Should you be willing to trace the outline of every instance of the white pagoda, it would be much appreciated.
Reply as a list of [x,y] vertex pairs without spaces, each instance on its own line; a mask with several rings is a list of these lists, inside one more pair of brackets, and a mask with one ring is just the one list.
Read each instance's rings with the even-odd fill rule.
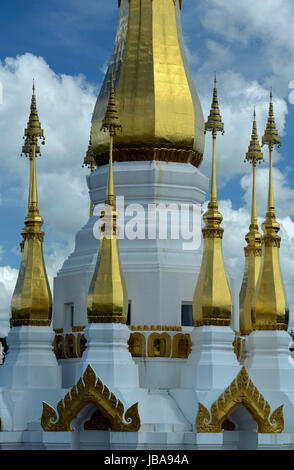
[[[44,134],[39,119],[34,85],[29,120],[23,150],[30,163],[30,181],[27,213],[21,246],[21,264],[11,306],[7,357],[0,369],[0,449],[98,450],[294,449],[294,364],[290,357],[289,314],[279,261],[280,236],[275,214],[272,172],[272,154],[275,145],[280,145],[271,95],[268,121],[262,143],[269,148],[269,171],[268,208],[261,236],[257,222],[255,180],[257,162],[263,159],[254,116],[252,137],[246,157],[253,167],[252,215],[245,251],[245,270],[240,296],[234,275],[226,272],[222,251],[222,240],[225,236],[218,204],[216,179],[217,137],[225,128],[220,111],[216,78],[209,118],[205,121],[186,58],[181,26],[182,0],[118,0],[119,20],[113,54],[93,113],[89,147],[84,163],[92,170],[87,179],[90,197],[90,216],[86,225],[77,233],[75,248],[55,277],[53,297],[50,291],[42,250],[44,235],[38,206],[36,164]],[[200,171],[207,131],[212,133],[213,147],[209,202],[203,217],[202,242],[185,249],[201,230],[201,208],[205,202],[209,181]],[[189,241],[186,233],[175,234],[179,206],[186,207],[186,219],[190,221],[198,214]],[[168,236],[161,238],[157,218],[161,215]],[[136,217],[138,231],[130,224]]]

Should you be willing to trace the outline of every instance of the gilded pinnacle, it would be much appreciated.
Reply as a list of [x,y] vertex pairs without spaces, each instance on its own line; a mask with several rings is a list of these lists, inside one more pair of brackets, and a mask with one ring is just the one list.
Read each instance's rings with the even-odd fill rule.
[[205,132],[210,131],[215,134],[218,132],[222,132],[223,135],[224,133],[224,125],[221,117],[219,108],[218,99],[217,85],[216,74],[215,77],[214,84],[215,84],[214,88],[212,104],[209,117],[208,116],[208,120],[205,125]]
[[256,117],[256,113],[254,109],[254,117],[252,133],[250,144],[248,150],[246,154],[246,159],[255,166],[257,162],[259,162],[263,161],[263,154],[261,151],[261,146],[260,146],[257,132]]
[[253,330],[251,311],[252,302],[256,287],[260,270],[261,258],[262,251],[261,248],[261,236],[257,222],[256,191],[256,166],[257,162],[263,160],[263,154],[262,154],[258,138],[256,122],[256,114],[254,109],[254,115],[252,135],[246,158],[252,165],[253,174],[252,191],[251,223],[249,228],[249,232],[245,237],[247,244],[245,250],[245,269],[241,288],[239,298],[240,326],[240,331],[241,335],[248,335]]
[[253,168],[252,200],[251,215],[251,220],[250,231],[246,236],[246,240],[248,244],[248,248],[254,249],[258,250],[261,245],[261,235],[258,231],[257,218],[256,195],[256,166],[257,162],[263,161],[263,155],[259,142],[257,131],[256,118],[256,113],[254,109],[254,116],[252,134],[250,144],[248,150],[246,154],[246,159],[252,164]]
[[102,215],[104,222],[101,228],[102,236],[100,243],[98,256],[95,270],[89,290],[87,303],[88,321],[91,323],[126,323],[128,306],[128,296],[124,278],[122,272],[118,246],[118,242],[116,237],[117,227],[116,223],[117,215],[114,199],[113,170],[113,140],[117,130],[121,127],[116,109],[114,88],[112,83],[110,91],[109,101],[105,117],[103,121],[103,129],[109,131],[110,138],[109,169],[106,203],[106,208]]
[[[89,167],[92,174],[95,170],[96,163],[93,155],[92,142],[92,134],[91,132],[90,137],[88,149],[86,155],[84,159],[83,167],[85,166]],[[94,213],[94,204],[91,200],[90,205],[90,210],[89,214],[90,218],[93,217]]]
[[273,181],[273,150],[275,145],[281,146],[281,140],[277,130],[275,122],[273,105],[272,98],[272,90],[270,96],[269,115],[267,125],[263,139],[263,145],[268,145],[269,149],[269,180],[268,197],[268,201],[266,219],[262,227],[265,235],[270,237],[275,235],[278,244],[280,239],[277,234],[278,234],[280,227],[276,219],[275,212],[274,196]]
[[44,132],[42,128],[41,129],[41,124],[39,120],[36,101],[35,90],[35,85],[33,81],[33,93],[31,101],[31,110],[27,127],[24,135],[25,143],[22,149],[23,154],[29,156],[32,150],[34,142],[37,145],[35,149],[36,155],[40,153],[40,149],[38,145],[38,138],[42,139],[42,144],[45,144]]
[[278,145],[278,147],[281,147],[281,140],[277,130],[274,115],[274,111],[272,99],[272,92],[271,90],[270,97],[269,113],[267,125],[264,136],[263,135],[262,141],[262,145],[268,145],[273,147],[274,145]]
[[289,310],[280,269],[279,256],[279,251],[281,239],[278,234],[280,228],[275,215],[272,166],[273,168],[273,150],[275,145],[281,146],[280,138],[277,131],[275,123],[272,99],[272,91],[270,97],[269,115],[267,125],[263,139],[263,145],[268,145],[269,149],[269,178],[268,199],[266,219],[262,226],[264,233],[262,240],[262,259],[259,278],[257,284],[252,304],[252,321],[254,329],[259,330],[287,330],[289,321]]
[[110,88],[110,92],[108,104],[104,119],[102,123],[102,130],[108,131],[106,130],[108,130],[111,136],[115,136],[117,133],[117,131],[122,129],[122,126],[119,119],[115,100],[115,96],[113,80],[112,81]]
[[90,138],[87,152],[85,157],[83,166],[86,166],[90,168],[92,174],[94,172],[95,168],[95,161],[93,153],[92,144],[92,135],[90,135]]
[[222,122],[219,110],[217,95],[216,78],[215,83],[212,108],[206,126],[206,130],[212,131],[213,144],[212,161],[212,168],[210,198],[207,210],[203,217],[205,224],[203,231],[204,246],[201,266],[193,299],[193,311],[194,325],[198,327],[205,325],[229,326],[231,321],[232,307],[232,300],[224,265],[222,250],[222,241],[224,230],[220,225],[222,221],[222,216],[218,210],[217,197],[215,155],[216,140],[217,132],[220,131],[224,134],[224,126]]
[[224,135],[224,125],[222,122],[219,107],[217,95],[216,80],[216,74],[214,81],[215,85],[214,89],[212,106],[211,110],[210,115],[206,124],[206,130],[212,131],[213,143],[212,168],[211,178],[210,199],[207,212],[204,215],[204,220],[207,228],[215,230],[217,227],[219,234],[223,234],[223,230],[220,226],[222,220],[222,216],[218,210],[217,197],[216,175],[215,152],[217,131],[221,131]]
[[10,320],[11,326],[20,326],[24,325],[37,326],[47,326],[51,324],[52,308],[52,299],[43,257],[43,244],[44,233],[41,229],[43,220],[39,213],[37,191],[36,162],[36,154],[40,152],[38,141],[39,138],[44,138],[38,116],[35,93],[35,86],[33,83],[33,93],[31,105],[31,111],[27,128],[25,131],[25,143],[23,147],[23,153],[29,156],[29,162],[30,168],[28,206],[27,213],[25,220],[25,227],[22,231],[23,241],[21,244],[21,265],[14,293],[12,298]]

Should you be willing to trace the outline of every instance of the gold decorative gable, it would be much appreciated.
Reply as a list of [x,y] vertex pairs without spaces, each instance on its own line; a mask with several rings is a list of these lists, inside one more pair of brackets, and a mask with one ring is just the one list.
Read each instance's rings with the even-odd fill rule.
[[236,379],[232,383],[211,407],[210,414],[206,407],[200,403],[198,413],[196,420],[196,428],[198,433],[219,433],[224,432],[222,428],[223,422],[228,419],[233,411],[240,406],[243,405],[249,412],[258,425],[258,433],[281,433],[284,429],[283,405],[278,408],[270,415],[271,411],[269,403],[265,401],[263,396],[259,392],[250,379],[244,366],[240,372]]
[[83,376],[65,397],[65,398],[58,403],[57,408],[59,419],[55,410],[50,406],[43,402],[43,411],[41,420],[41,424],[44,431],[49,432],[60,432],[73,431],[71,428],[71,423],[87,405],[91,404],[95,406],[102,416],[105,422],[109,423],[111,430],[117,432],[137,432],[140,427],[140,418],[138,412],[138,402],[128,409],[124,416],[124,407],[121,401],[115,397],[96,375],[91,366],[88,366]]

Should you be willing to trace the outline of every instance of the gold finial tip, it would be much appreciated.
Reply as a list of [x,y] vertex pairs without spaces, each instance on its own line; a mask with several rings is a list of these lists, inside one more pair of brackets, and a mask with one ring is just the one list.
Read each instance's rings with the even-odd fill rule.
[[217,84],[217,76],[215,71],[215,76],[214,81],[215,87]]
[[33,78],[33,87],[32,88],[34,94],[35,92],[35,81]]
[[254,106],[254,112],[253,117],[254,115],[254,121],[256,118],[256,109]]
[[273,97],[272,87],[271,86],[270,97],[271,101]]

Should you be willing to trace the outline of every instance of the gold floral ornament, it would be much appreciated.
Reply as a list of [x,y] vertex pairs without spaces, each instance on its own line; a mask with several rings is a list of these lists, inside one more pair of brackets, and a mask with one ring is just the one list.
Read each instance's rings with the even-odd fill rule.
[[244,366],[238,376],[219,398],[212,404],[210,412],[203,404],[199,403],[199,408],[196,420],[196,428],[198,433],[220,433],[224,432],[222,424],[227,420],[235,409],[242,405],[247,409],[258,425],[258,432],[263,434],[268,433],[281,433],[284,429],[283,405],[278,408],[271,414],[271,409],[269,404],[259,392],[250,379]]
[[41,420],[41,424],[44,431],[49,432],[74,432],[71,428],[71,423],[87,405],[91,404],[95,406],[103,418],[103,421],[108,423],[112,431],[117,432],[137,432],[140,428],[140,418],[138,412],[138,402],[132,406],[124,413],[124,406],[121,401],[115,397],[96,375],[91,366],[88,366],[83,376],[65,397],[57,405],[58,416],[55,410],[50,406],[43,402],[43,411]]

